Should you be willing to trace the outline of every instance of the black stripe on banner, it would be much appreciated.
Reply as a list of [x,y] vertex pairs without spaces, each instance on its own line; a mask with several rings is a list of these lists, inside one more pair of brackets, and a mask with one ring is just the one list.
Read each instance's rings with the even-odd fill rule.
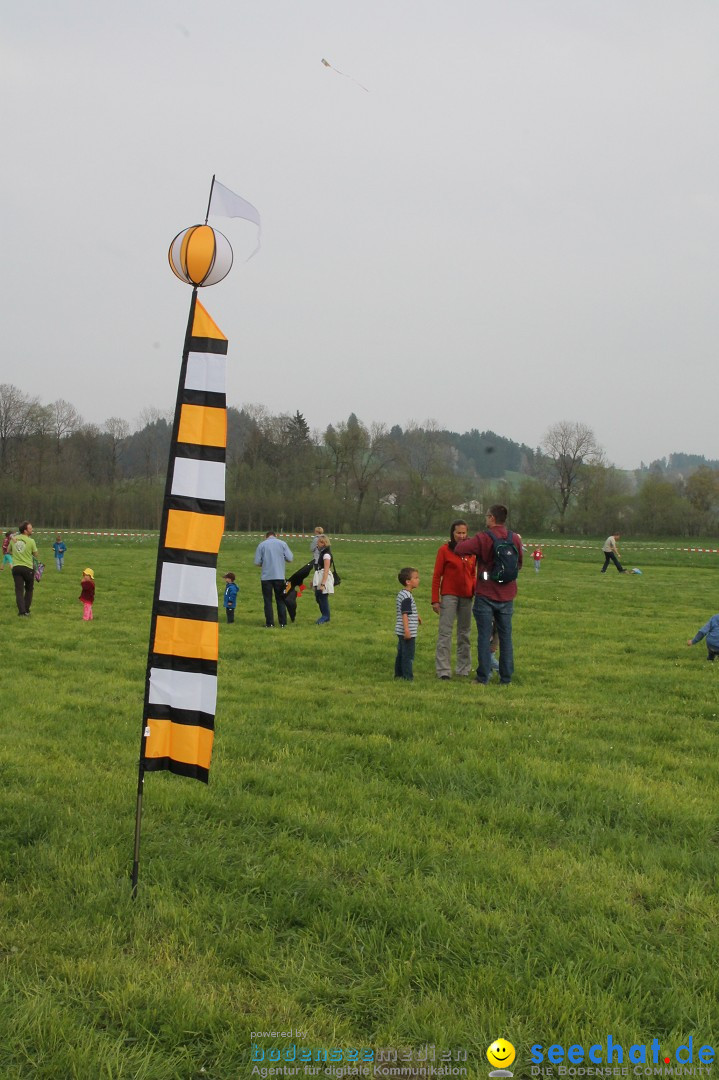
[[168,720],[174,723],[189,726],[201,727],[214,731],[214,715],[195,710],[186,710],[162,704],[152,704],[147,707],[145,721],[151,719]]
[[225,463],[226,457],[226,447],[215,447],[177,442],[175,452],[175,457],[188,458],[194,460],[200,460]]
[[158,669],[178,671],[217,676],[217,660],[204,660],[200,658],[164,654],[153,652],[151,656],[151,666]]
[[187,496],[173,495],[169,495],[166,500],[165,505],[168,510],[177,510],[196,513],[220,516],[224,516],[225,506],[224,500],[219,500],[199,499]]
[[[161,549],[161,561],[174,564],[203,567],[216,569],[218,554],[211,552],[203,552],[166,547]],[[159,599],[156,599],[155,604],[159,603]]]
[[207,784],[209,780],[209,771],[201,766],[175,761],[169,757],[163,758],[146,758],[144,762],[144,767],[146,771],[155,771],[168,770],[175,774],[200,780]]
[[228,340],[190,336],[189,341],[189,352],[208,353],[212,353],[222,355],[226,355],[228,350]]
[[165,617],[187,619],[206,622],[218,622],[218,607],[184,603],[166,600],[159,600],[156,605],[155,610],[156,615]]
[[184,388],[182,395],[182,403],[186,404],[224,409],[226,405],[226,395],[223,393]]

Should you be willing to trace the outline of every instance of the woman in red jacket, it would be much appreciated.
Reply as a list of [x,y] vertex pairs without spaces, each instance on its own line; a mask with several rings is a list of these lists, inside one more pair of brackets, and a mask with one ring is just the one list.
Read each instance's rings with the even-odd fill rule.
[[470,637],[472,621],[472,612],[476,575],[476,558],[472,555],[462,557],[455,554],[454,549],[458,542],[467,538],[468,528],[465,521],[457,520],[452,523],[450,530],[450,541],[439,548],[436,559],[432,581],[431,601],[433,610],[439,615],[439,628],[436,652],[436,672],[439,679],[448,680],[451,676],[451,653],[453,629],[456,620],[457,626],[456,674],[460,677],[472,675]]

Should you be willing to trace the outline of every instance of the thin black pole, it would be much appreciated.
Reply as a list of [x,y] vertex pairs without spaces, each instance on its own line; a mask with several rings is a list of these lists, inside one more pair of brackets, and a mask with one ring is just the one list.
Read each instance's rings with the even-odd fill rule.
[[136,899],[139,871],[142,806],[144,787],[146,748],[148,728],[146,719],[149,705],[150,676],[156,627],[157,611],[161,579],[164,542],[167,529],[169,496],[171,492],[173,477],[173,461],[176,452],[181,410],[197,295],[197,286],[194,286],[192,294],[184,344],[170,447],[157,554],[154,596],[153,600],[147,664],[139,763],[133,862],[132,875],[132,900]]
[[[133,866],[132,871],[132,883],[131,896],[134,901],[137,896],[137,892],[139,869],[140,841],[141,835],[142,802],[144,787],[144,777],[145,773],[144,756],[140,758],[139,765],[135,828]],[[144,743],[144,733],[143,735],[143,745]]]
[[215,181],[215,174],[213,174],[211,185],[209,198],[208,203],[207,211],[204,224],[207,225],[210,209],[212,197],[213,190]]

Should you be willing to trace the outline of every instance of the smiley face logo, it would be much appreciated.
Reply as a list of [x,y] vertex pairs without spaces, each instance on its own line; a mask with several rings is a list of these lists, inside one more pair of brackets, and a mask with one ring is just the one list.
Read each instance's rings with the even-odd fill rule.
[[486,1051],[489,1064],[499,1069],[504,1069],[511,1065],[515,1060],[516,1052],[514,1046],[505,1039],[499,1038],[492,1043]]

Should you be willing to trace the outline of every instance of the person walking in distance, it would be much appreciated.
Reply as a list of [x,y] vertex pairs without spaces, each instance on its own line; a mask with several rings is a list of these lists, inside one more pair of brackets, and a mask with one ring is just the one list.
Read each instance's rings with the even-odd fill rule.
[[617,546],[617,541],[620,537],[620,533],[614,533],[608,537],[603,546],[603,551],[605,558],[601,573],[605,573],[611,561],[616,567],[619,573],[624,573],[628,572],[622,566],[619,560],[620,556]]
[[63,540],[61,535],[57,533],[53,547],[57,571],[62,573],[65,553],[67,549],[67,547]]

